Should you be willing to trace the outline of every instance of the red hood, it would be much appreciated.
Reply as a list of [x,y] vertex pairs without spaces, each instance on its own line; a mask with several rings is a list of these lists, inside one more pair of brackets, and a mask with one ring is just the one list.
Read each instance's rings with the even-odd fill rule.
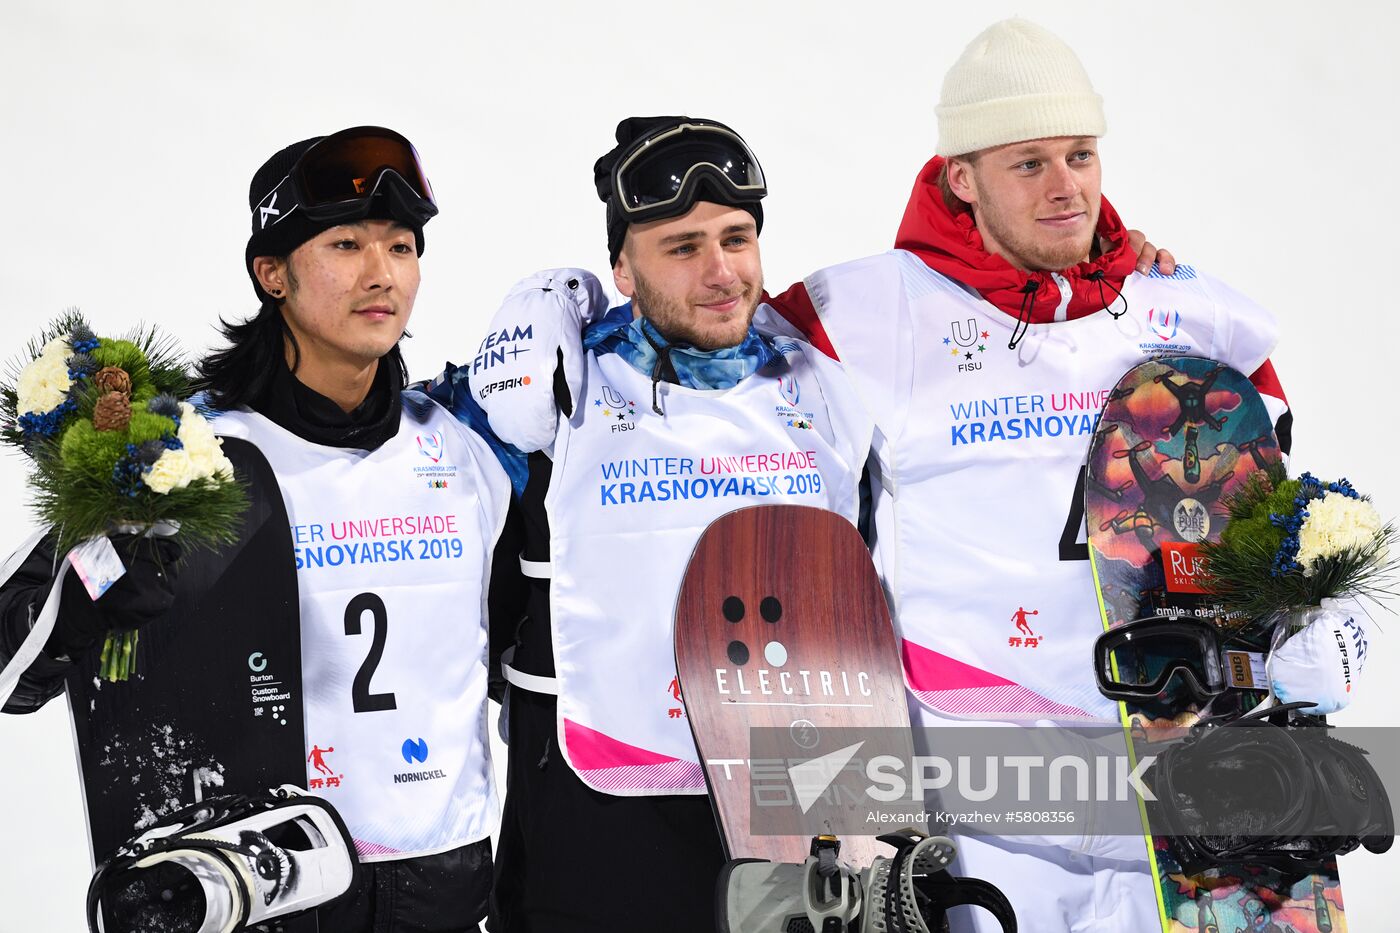
[[[936,156],[926,164],[917,178],[894,244],[917,255],[934,270],[977,290],[987,300],[1012,316],[1017,316],[1025,297],[1023,288],[1032,275],[1042,284],[1035,294],[1030,320],[1034,323],[1051,322],[1061,299],[1059,289],[1045,272],[1020,272],[1001,257],[987,252],[969,210],[951,211],[946,205],[936,182],[945,160]],[[1069,281],[1074,292],[1067,313],[1072,318],[1096,312],[1116,297],[1126,277],[1134,271],[1137,256],[1128,250],[1126,228],[1106,198],[1102,198],[1097,232],[1107,251],[1096,258],[1059,271]],[[1103,272],[1102,282],[1087,278],[1095,272]]]

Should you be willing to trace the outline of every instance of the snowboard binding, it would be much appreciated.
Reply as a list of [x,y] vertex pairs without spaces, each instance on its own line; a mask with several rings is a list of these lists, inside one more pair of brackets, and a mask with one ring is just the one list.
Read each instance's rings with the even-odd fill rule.
[[1184,741],[1163,751],[1145,777],[1159,800],[1149,804],[1149,818],[1163,830],[1184,871],[1191,872],[1244,863],[1267,866],[1287,873],[1306,874],[1361,846],[1378,855],[1390,849],[1395,832],[1393,812],[1385,788],[1365,752],[1330,736],[1325,728],[1283,728],[1288,713],[1312,705],[1302,702],[1257,710],[1228,720],[1209,719],[1195,725]]
[[953,877],[948,870],[957,848],[949,837],[929,836],[908,829],[878,837],[896,850],[893,857],[880,857],[857,875],[838,863],[841,842],[830,836],[814,837],[810,856],[801,865],[742,858],[728,863],[719,879],[719,930],[723,933],[941,933],[948,929],[947,910],[962,905],[979,906],[995,916],[1004,933],[1016,933],[1017,924],[1013,908],[1000,890],[986,880]]
[[143,933],[152,929],[168,933],[234,933],[329,903],[353,890],[359,872],[353,842],[342,820],[329,803],[288,784],[265,794],[220,796],[208,799],[165,816],[119,848],[95,873],[88,890],[87,913],[90,933]]

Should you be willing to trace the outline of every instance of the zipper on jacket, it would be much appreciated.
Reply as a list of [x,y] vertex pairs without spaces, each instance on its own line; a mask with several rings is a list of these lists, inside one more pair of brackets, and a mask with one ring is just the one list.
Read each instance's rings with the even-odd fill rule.
[[1060,291],[1061,299],[1054,313],[1054,321],[1060,322],[1068,320],[1068,308],[1073,295],[1072,287],[1067,278],[1057,273],[1052,273],[1052,278]]

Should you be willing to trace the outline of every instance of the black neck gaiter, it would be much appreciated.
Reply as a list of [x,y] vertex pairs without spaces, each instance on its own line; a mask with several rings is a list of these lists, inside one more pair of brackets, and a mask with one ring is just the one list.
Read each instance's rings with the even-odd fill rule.
[[381,359],[368,395],[356,409],[347,413],[337,404],[296,379],[284,361],[265,392],[251,404],[254,409],[288,431],[308,441],[325,446],[373,450],[397,435],[401,413],[400,390],[397,379],[391,377],[387,359]]

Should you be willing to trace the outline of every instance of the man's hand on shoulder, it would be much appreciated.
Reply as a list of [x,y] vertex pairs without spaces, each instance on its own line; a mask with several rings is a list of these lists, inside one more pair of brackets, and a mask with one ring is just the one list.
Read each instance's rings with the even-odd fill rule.
[[1176,265],[1173,255],[1165,249],[1159,249],[1147,240],[1145,234],[1135,229],[1129,229],[1128,234],[1128,247],[1136,253],[1136,272],[1146,275],[1155,263],[1162,275],[1171,276],[1175,271]]
[[535,273],[511,287],[467,369],[473,396],[487,415],[492,433],[525,452],[543,449],[554,441],[559,413],[572,414],[574,400],[582,393],[584,377],[583,327],[601,316],[608,310],[608,299],[599,280],[583,269],[561,268]]

